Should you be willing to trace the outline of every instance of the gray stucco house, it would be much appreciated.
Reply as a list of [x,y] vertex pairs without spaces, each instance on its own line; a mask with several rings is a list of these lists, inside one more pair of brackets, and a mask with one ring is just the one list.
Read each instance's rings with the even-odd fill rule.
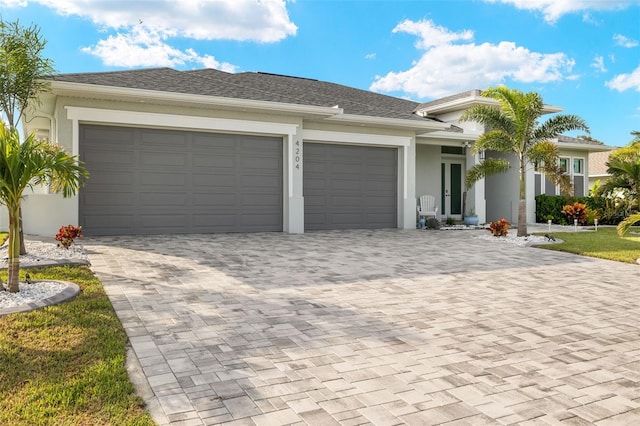
[[[298,234],[308,230],[360,228],[415,228],[416,218],[416,197],[427,193],[437,196],[440,217],[460,218],[464,171],[479,160],[468,148],[484,130],[478,123],[457,122],[463,111],[476,103],[493,103],[475,90],[423,104],[327,82],[273,74],[248,72],[233,74],[211,69],[184,71],[163,68],[113,72],[64,74],[53,77],[51,93],[43,94],[41,105],[24,119],[24,131],[54,140],[81,158],[91,175],[77,197],[66,199],[41,187],[25,197],[23,208],[25,233],[53,235],[62,224],[81,224],[87,235],[149,234],[281,231]],[[503,217],[515,221],[517,213],[517,181],[501,175],[476,183],[467,199],[468,207],[474,208],[483,222]],[[558,143],[577,192],[587,194],[588,152],[606,150],[600,145],[572,138],[559,138]],[[528,219],[534,220],[534,195],[555,192],[550,183],[531,169],[528,199]],[[548,106],[546,112],[559,112],[560,108]]]

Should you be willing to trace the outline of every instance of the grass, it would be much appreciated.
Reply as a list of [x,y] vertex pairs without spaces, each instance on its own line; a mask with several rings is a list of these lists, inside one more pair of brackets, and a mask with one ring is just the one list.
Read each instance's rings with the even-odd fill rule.
[[[600,227],[597,232],[588,231],[572,232],[553,233],[554,237],[563,240],[563,243],[558,244],[542,245],[541,248],[572,253],[587,256],[629,263],[635,263],[640,257],[640,235],[628,234],[623,238],[618,237],[615,227]],[[638,230],[638,228],[632,228],[632,230]]]
[[[63,266],[29,271],[33,280],[61,280],[72,281],[80,286],[82,292],[73,301],[34,311],[0,317],[0,425],[154,425],[153,421],[144,408],[144,403],[135,393],[125,368],[125,354],[126,334],[109,301],[100,282],[87,266]],[[2,279],[6,281],[6,271],[2,271]],[[20,280],[24,280],[24,269]]]

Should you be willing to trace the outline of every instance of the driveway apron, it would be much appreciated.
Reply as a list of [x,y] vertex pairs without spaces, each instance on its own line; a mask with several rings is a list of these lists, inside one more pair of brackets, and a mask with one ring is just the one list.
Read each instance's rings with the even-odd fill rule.
[[610,425],[640,424],[640,266],[478,239],[479,231],[356,230],[352,231],[311,232],[301,235],[277,233],[88,238],[85,243],[90,260],[128,334],[132,349],[150,390],[144,397],[159,424],[310,425],[550,424],[587,424]]

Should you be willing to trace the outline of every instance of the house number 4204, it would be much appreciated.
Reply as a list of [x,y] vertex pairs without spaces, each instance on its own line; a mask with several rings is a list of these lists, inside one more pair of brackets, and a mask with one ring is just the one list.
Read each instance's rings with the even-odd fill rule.
[[301,145],[299,140],[297,140],[295,144],[295,167],[296,169],[300,169],[301,155]]

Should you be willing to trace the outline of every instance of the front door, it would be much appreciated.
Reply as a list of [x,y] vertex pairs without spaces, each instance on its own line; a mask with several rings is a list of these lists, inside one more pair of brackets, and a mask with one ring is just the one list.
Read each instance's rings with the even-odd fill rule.
[[441,203],[441,214],[442,218],[452,217],[457,220],[462,219],[462,203],[463,181],[463,164],[462,160],[446,159],[441,162],[441,192],[442,196]]

